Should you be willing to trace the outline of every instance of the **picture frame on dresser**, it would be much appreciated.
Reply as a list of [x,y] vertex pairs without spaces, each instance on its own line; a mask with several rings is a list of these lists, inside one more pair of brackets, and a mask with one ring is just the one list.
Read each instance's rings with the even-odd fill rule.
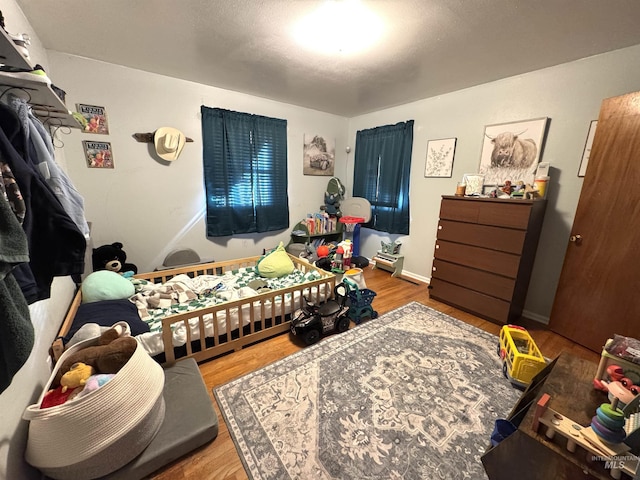
[[463,182],[466,186],[465,193],[466,196],[479,196],[483,194],[484,180],[484,175],[476,174],[463,174]]
[[502,186],[507,179],[514,183],[521,180],[525,183],[533,184],[537,166],[540,160],[549,119],[547,116],[528,120],[489,125],[485,126],[482,145],[479,172],[485,176],[485,184]]

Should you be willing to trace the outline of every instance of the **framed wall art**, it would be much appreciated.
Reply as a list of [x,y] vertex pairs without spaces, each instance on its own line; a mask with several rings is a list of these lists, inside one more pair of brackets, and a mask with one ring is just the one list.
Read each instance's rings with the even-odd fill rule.
[[465,193],[466,196],[479,196],[483,194],[483,189],[485,181],[484,175],[478,174],[463,174],[463,182],[466,186]]
[[452,177],[452,171],[455,153],[456,142],[456,138],[448,138],[446,139],[429,140],[427,143],[427,149],[424,178]]
[[82,141],[88,168],[114,168],[113,155],[112,153],[111,142]]
[[324,137],[320,135],[308,134],[304,134],[303,159],[303,175],[313,175],[334,176],[335,152],[335,140],[328,140]]
[[485,185],[503,185],[507,179],[515,183],[522,180],[526,183],[533,184],[536,168],[540,158],[548,122],[548,116],[529,120],[490,125],[486,126],[483,137],[479,173],[484,175]]
[[109,127],[105,107],[82,104],[76,104],[77,112],[81,114],[86,121],[86,124],[83,129],[83,133],[100,134],[109,134]]
[[578,177],[584,177],[586,173],[587,168],[591,150],[597,126],[597,120],[591,121],[582,157],[578,173]]

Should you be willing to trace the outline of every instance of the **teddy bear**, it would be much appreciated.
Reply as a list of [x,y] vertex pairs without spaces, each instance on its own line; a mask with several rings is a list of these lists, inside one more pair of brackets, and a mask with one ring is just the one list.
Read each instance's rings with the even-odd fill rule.
[[106,270],[113,271],[117,273],[121,273],[132,272],[136,274],[138,270],[136,265],[131,263],[126,263],[127,258],[126,253],[122,248],[123,244],[119,242],[115,242],[109,245],[104,245],[93,249],[92,257],[93,267],[93,271]]
[[127,362],[131,358],[137,347],[137,342],[132,336],[121,336],[122,327],[118,325],[107,330],[100,335],[97,345],[87,347],[77,351],[67,357],[58,370],[51,386],[55,388],[59,386],[64,375],[71,370],[74,364],[82,363],[94,369],[94,373],[101,374],[116,374]]

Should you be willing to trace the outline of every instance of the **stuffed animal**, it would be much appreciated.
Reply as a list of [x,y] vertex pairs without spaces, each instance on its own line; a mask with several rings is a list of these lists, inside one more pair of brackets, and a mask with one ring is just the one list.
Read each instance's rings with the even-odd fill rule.
[[525,191],[524,195],[525,199],[535,199],[540,197],[539,190],[530,184],[526,184],[525,187]]
[[62,387],[62,393],[65,393],[69,388],[74,389],[81,386],[84,387],[87,381],[94,373],[93,367],[92,367],[81,362],[77,362],[71,366],[71,369],[64,374],[60,379],[60,383]]
[[98,374],[90,376],[86,382],[84,387],[81,392],[78,393],[76,398],[80,398],[87,395],[92,392],[97,390],[104,385],[110,381],[115,375],[113,374]]
[[126,263],[127,256],[125,252],[122,248],[123,244],[119,242],[115,242],[109,245],[104,245],[93,249],[92,259],[93,263],[93,271],[106,270],[112,271],[118,273],[123,273],[132,271],[134,274],[138,272],[136,264]]
[[72,398],[72,395],[80,393],[75,391],[81,389],[67,389],[65,393],[61,390],[65,387],[59,386],[57,388],[49,390],[45,395],[41,403],[40,408],[43,409],[61,405],[65,403]]
[[65,359],[63,363],[58,370],[52,384],[52,388],[56,388],[60,384],[64,375],[71,370],[72,366],[77,363],[82,363],[91,367],[99,374],[116,374],[127,362],[131,358],[137,347],[137,342],[133,337],[127,336],[120,336],[120,331],[116,328],[111,328],[100,335],[98,345],[90,346],[75,352]]
[[324,202],[325,202],[324,206],[321,206],[321,210],[323,210],[330,215],[340,215],[340,211],[339,209],[341,197],[338,193],[333,193],[325,192],[324,197]]

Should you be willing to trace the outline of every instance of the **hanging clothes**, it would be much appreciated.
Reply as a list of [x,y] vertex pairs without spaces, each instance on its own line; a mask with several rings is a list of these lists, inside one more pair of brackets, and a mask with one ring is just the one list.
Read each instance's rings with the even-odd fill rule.
[[9,166],[4,162],[0,160],[0,189],[8,201],[10,206],[20,225],[23,223],[26,212],[26,208],[19,187]]
[[1,333],[0,338],[0,394],[10,385],[14,375],[28,359],[34,343],[34,330],[30,319],[28,305],[19,285],[13,275],[12,270],[18,263],[29,262],[27,238],[4,193],[0,193],[0,329]]
[[20,188],[26,207],[26,211],[23,228],[28,240],[30,261],[27,268],[23,265],[18,266],[13,272],[28,303],[32,303],[38,300],[49,298],[52,280],[56,276],[81,275],[84,271],[84,259],[87,239],[65,211],[58,199],[37,170],[34,162],[29,156],[29,148],[25,133],[16,112],[8,106],[0,104],[0,159],[9,165]]
[[33,114],[29,105],[25,100],[14,95],[8,95],[8,106],[15,110],[25,133],[29,159],[33,161],[35,166],[42,177],[52,190],[62,205],[65,211],[78,227],[87,240],[90,232],[84,213],[84,200],[67,175],[56,162],[52,140],[41,121]]

